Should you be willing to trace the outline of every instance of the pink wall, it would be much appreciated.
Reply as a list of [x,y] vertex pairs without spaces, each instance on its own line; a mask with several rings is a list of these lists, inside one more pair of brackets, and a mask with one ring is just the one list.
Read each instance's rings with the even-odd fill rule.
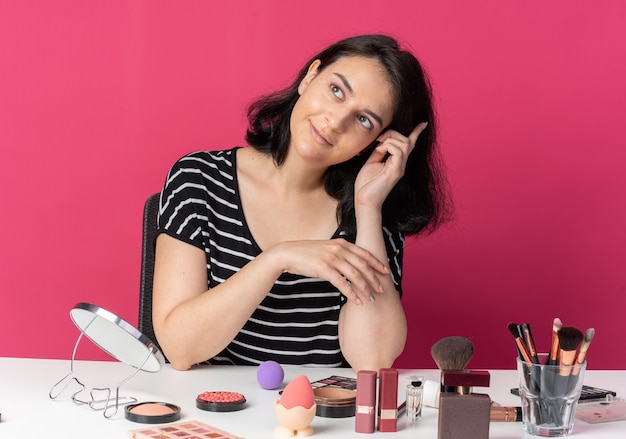
[[[67,312],[79,300],[99,304],[135,324],[137,319],[142,204],[147,195],[158,190],[172,161],[191,150],[223,148],[242,143],[245,105],[255,96],[287,83],[310,54],[336,39],[355,33],[382,31],[393,34],[413,48],[432,75],[440,115],[441,142],[456,200],[456,220],[434,237],[409,240],[405,265],[405,305],[410,321],[409,345],[397,365],[401,367],[433,367],[429,346],[444,335],[464,335],[476,343],[472,367],[513,368],[515,347],[505,325],[511,320],[531,322],[539,349],[547,349],[553,316],[584,329],[593,325],[597,334],[589,354],[590,368],[625,368],[626,356],[622,334],[626,289],[626,157],[623,126],[626,119],[626,6],[622,0],[527,2],[388,1],[384,2],[352,1],[284,1],[174,2],[158,1],[0,0],[0,123],[2,210],[0,221],[0,356],[68,358],[78,333]],[[83,356],[101,358],[88,347]]]

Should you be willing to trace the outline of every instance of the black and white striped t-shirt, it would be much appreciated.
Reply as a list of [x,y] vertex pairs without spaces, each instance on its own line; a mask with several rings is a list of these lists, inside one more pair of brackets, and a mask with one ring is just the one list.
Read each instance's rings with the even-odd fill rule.
[[[161,197],[159,213],[159,233],[164,233],[204,250],[206,255],[209,288],[215,287],[235,273],[261,252],[250,232],[241,209],[236,170],[236,148],[228,150],[191,153],[178,160],[170,170]],[[213,364],[234,364],[255,365],[267,360],[274,360],[281,364],[291,364],[335,367],[347,365],[340,351],[338,339],[338,315],[345,298],[329,281],[283,273],[236,337],[221,354],[207,361]],[[401,234],[384,231],[393,279],[399,292],[400,287],[404,238]],[[332,238],[342,238],[355,241],[338,230]]]

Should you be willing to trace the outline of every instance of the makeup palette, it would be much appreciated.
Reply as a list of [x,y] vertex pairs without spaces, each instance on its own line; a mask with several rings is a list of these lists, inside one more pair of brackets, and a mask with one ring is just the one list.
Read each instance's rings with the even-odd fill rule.
[[241,437],[235,436],[229,433],[198,421],[189,421],[169,425],[137,430],[128,431],[128,437],[131,439],[221,439],[242,439]]
[[356,379],[336,375],[320,380],[311,383],[313,389],[316,406],[316,416],[331,418],[337,418],[352,417],[355,415],[356,401]]
[[327,378],[322,379],[311,383],[313,390],[324,387],[329,386],[344,388],[353,390],[356,389],[356,379],[342,376],[333,375]]
[[332,418],[337,418],[352,417],[355,415],[356,403],[356,393],[354,390],[330,386],[314,389],[314,397],[316,405],[316,416]]

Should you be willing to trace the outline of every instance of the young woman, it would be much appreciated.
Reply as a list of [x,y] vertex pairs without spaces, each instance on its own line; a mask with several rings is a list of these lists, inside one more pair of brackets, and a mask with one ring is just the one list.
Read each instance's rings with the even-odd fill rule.
[[404,236],[434,229],[440,222],[445,206],[435,149],[435,126],[430,87],[421,66],[412,54],[400,49],[395,39],[382,35],[364,35],[341,40],[310,59],[291,87],[262,98],[249,107],[248,147],[193,153],[182,158],[171,168],[161,195],[153,296],[153,323],[158,340],[174,369],[187,369],[200,362],[256,365],[271,359],[279,363],[375,370],[391,366],[404,347],[407,329],[405,315],[400,301]]

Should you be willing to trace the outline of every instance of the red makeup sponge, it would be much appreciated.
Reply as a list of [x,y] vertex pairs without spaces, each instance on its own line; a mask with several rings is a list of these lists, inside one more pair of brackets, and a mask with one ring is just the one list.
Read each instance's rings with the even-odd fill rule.
[[285,388],[282,393],[280,400],[280,402],[285,408],[289,409],[298,406],[308,409],[312,407],[314,403],[314,395],[311,384],[307,377],[304,375],[300,375],[292,380]]

